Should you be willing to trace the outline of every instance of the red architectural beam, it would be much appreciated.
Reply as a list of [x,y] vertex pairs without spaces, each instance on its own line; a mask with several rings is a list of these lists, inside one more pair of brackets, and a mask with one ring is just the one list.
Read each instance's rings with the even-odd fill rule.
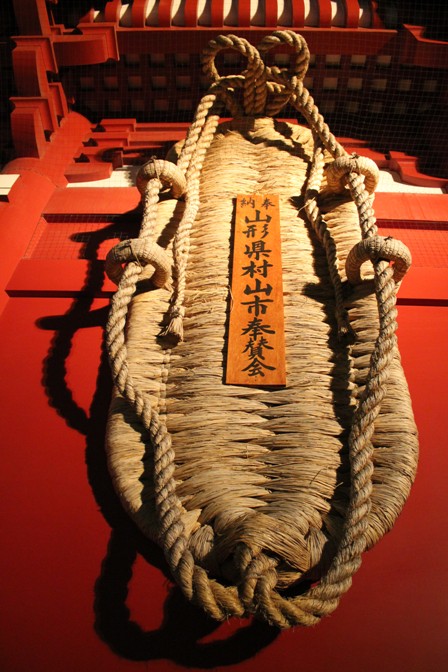
[[345,16],[346,14],[345,26],[348,28],[357,28],[359,24],[359,5],[358,0],[344,0],[345,8]]
[[402,38],[401,63],[408,65],[448,69],[448,42],[433,40],[422,37],[424,36],[425,28],[421,26],[404,25],[404,30],[402,34]]
[[319,14],[319,28],[330,28],[331,26],[332,11],[331,0],[318,0]]
[[293,26],[300,27],[304,26],[305,21],[305,17],[304,0],[292,0],[292,12]]
[[[167,27],[163,28],[159,27],[140,30],[129,28],[120,28],[117,32],[117,38],[120,54],[133,53],[147,54],[153,53],[155,44],[163,44],[165,53],[199,53],[217,33],[217,28],[199,26],[195,28]],[[361,41],[359,29],[341,28],[332,27],[331,30],[305,27],[299,30],[308,43],[311,53],[318,54],[337,54],[346,55],[359,54],[374,55],[380,53],[384,50],[391,49],[397,37],[397,30],[374,29],[363,31]],[[232,27],[226,26],[219,29],[220,34],[233,33],[248,40],[253,44],[257,44],[272,29],[260,27],[249,27]],[[245,0],[239,5],[243,16],[249,0]],[[160,22],[160,13],[163,7],[162,3],[171,3],[171,0],[162,0],[159,9],[159,24]],[[288,46],[279,46],[279,51],[288,52]]]
[[13,0],[14,11],[17,23],[19,28],[19,32],[24,35],[51,35],[51,29],[45,0]]
[[150,0],[134,0],[131,9],[131,17],[132,25],[138,28],[142,28],[145,26],[147,9]]
[[160,28],[165,28],[171,26],[171,8],[172,0],[159,0],[158,20],[158,24]]
[[250,27],[250,0],[239,0],[238,5],[238,27],[241,28]]

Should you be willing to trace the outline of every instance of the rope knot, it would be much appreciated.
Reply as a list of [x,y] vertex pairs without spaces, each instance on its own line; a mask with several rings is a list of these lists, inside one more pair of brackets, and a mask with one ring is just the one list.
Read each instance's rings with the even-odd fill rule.
[[[266,76],[264,64],[257,49],[246,40],[235,35],[230,34],[219,36],[209,42],[202,55],[203,71],[214,85],[221,84],[227,90],[223,97],[234,116],[239,113],[239,109],[230,95],[233,91],[233,87],[243,88],[243,97],[244,113],[248,115],[255,115],[263,113],[266,101]],[[217,70],[215,59],[218,53],[226,49],[232,49],[238,52],[247,59],[247,66],[241,76],[222,77]]]
[[346,260],[346,273],[348,281],[353,285],[361,282],[361,267],[364,262],[368,260],[375,262],[383,260],[394,262],[393,271],[393,278],[396,283],[400,282],[409,268],[412,260],[410,252],[406,245],[400,241],[389,237],[384,237],[375,235],[361,241],[352,248],[349,253]]
[[161,330],[158,337],[171,337],[178,341],[183,341],[183,322],[185,315],[185,307],[182,305],[178,305],[175,303],[168,312],[166,325]]
[[354,153],[350,156],[346,155],[337,158],[326,166],[326,171],[327,183],[330,190],[336,192],[341,192],[347,184],[349,173],[355,173],[364,176],[364,186],[368,193],[372,194],[376,189],[379,179],[379,170],[374,161],[366,157]]
[[[233,116],[238,116],[243,113],[233,95],[235,88],[243,88],[243,100],[244,114],[273,116],[279,112],[294,94],[295,90],[302,81],[308,68],[310,56],[307,44],[303,37],[291,31],[283,31],[279,30],[264,38],[257,48],[244,39],[234,35],[222,35],[210,41],[203,53],[203,70],[212,82],[211,90],[219,90],[220,94]],[[241,74],[221,76],[214,61],[218,53],[225,49],[233,49],[247,58],[247,66]],[[293,51],[289,67],[267,66],[263,60],[266,54],[272,49],[279,46],[289,46]],[[272,95],[272,100],[267,102],[267,93]]]
[[173,198],[177,199],[184,195],[187,187],[186,183],[186,179],[184,175],[177,165],[169,161],[160,159],[153,158],[142,166],[137,174],[136,185],[142,195],[145,194],[147,185],[150,180],[159,180],[163,188],[171,190]]
[[114,283],[118,285],[123,274],[123,264],[127,264],[130,262],[135,262],[142,267],[149,265],[153,266],[154,270],[152,277],[152,281],[156,287],[163,287],[168,282],[171,272],[171,263],[164,249],[154,242],[144,238],[138,238],[118,242],[108,253],[105,262],[105,271],[107,275]]
[[171,318],[179,318],[177,317],[184,318],[185,316],[185,308],[184,306],[180,306],[178,307],[174,307],[170,314]]
[[294,50],[288,67],[278,67],[277,65],[265,66],[267,78],[286,88],[290,94],[296,87],[299,81],[303,80],[308,69],[310,57],[310,53],[306,42],[302,36],[288,30],[280,31],[274,31],[271,35],[266,35],[258,46],[258,50],[263,58],[270,50],[281,45],[286,45]]
[[278,579],[276,568],[278,564],[278,560],[268,556],[258,548],[253,548],[243,543],[239,543],[235,549],[234,558],[234,563],[239,575],[238,591],[242,603],[247,613],[254,613],[263,608],[263,604],[266,600],[266,596],[274,592],[277,585]]
[[278,46],[286,45],[292,49],[293,53],[288,67],[280,67],[276,65],[266,66],[266,77],[268,90],[271,96],[266,108],[267,116],[276,116],[290,102],[294,99],[298,91],[304,92],[303,81],[309,65],[310,55],[307,43],[302,36],[288,30],[278,30],[264,37],[258,47],[263,59],[270,50]]

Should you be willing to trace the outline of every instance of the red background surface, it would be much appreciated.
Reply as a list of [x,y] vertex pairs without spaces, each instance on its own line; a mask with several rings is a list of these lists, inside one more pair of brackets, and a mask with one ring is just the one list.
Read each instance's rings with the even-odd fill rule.
[[[27,296],[22,293],[9,299],[0,321],[0,369],[2,373],[2,506],[0,510],[3,545],[0,563],[3,586],[1,628],[3,670],[8,672],[60,670],[108,672],[138,669],[169,670],[182,669],[288,670],[367,672],[375,671],[437,672],[444,669],[447,661],[447,501],[446,402],[448,313],[445,299],[429,299],[447,291],[439,285],[440,269],[416,269],[410,273],[408,288],[418,283],[423,299],[412,299],[404,281],[399,315],[399,344],[411,391],[421,442],[421,457],[417,479],[409,501],[393,532],[367,555],[353,585],[335,614],[313,629],[297,629],[279,634],[265,625],[235,620],[217,626],[184,601],[177,588],[172,587],[161,552],[142,537],[125,516],[112,490],[105,463],[103,440],[110,388],[107,366],[101,359],[102,328],[107,312],[107,299],[84,296]],[[58,286],[58,279],[49,266],[48,274]],[[42,282],[43,262],[37,284]]]
[[[111,23],[83,28],[78,34],[61,34],[49,22],[45,0],[14,0],[19,37],[13,59],[17,90],[11,120],[16,159],[4,171],[21,175],[7,196],[0,199],[0,281],[1,463],[2,599],[0,630],[0,669],[6,672],[108,672],[225,669],[241,672],[308,672],[438,672],[447,668],[448,654],[447,443],[448,241],[446,196],[379,194],[375,205],[383,233],[400,237],[412,248],[415,263],[399,294],[399,342],[420,435],[421,455],[417,479],[410,498],[392,533],[369,553],[337,611],[314,628],[279,632],[263,624],[232,620],[218,626],[185,601],[169,579],[162,553],[138,532],[123,511],[110,485],[103,445],[111,382],[102,351],[102,336],[111,285],[103,280],[102,258],[138,201],[137,189],[66,189],[67,181],[107,178],[112,167],[101,152],[116,150],[121,161],[142,150],[158,151],[184,134],[183,128],[150,128],[131,119],[106,119],[101,132],[80,115],[70,111],[60,82],[48,80],[48,73],[86,63],[100,63],[137,50],[148,55],[154,46],[145,33],[118,29]],[[402,67],[446,67],[446,43],[425,39],[419,26],[409,26],[395,38],[395,31],[362,31],[347,29],[304,29],[313,52],[345,55],[345,74],[350,54],[400,53],[395,78],[402,77]],[[419,174],[416,157],[397,151],[381,154],[366,145],[349,144],[351,152],[359,147],[382,167],[397,170],[409,183],[441,187],[447,182]],[[198,52],[208,39],[207,31],[194,31],[195,41],[185,31],[169,30],[158,36],[173,59],[183,34],[186,51]],[[428,146],[446,168],[446,126],[440,120]],[[434,99],[442,110],[446,102],[442,86]],[[316,79],[323,79],[324,57],[316,65]],[[176,103],[179,93],[171,82],[170,105]],[[264,31],[248,29],[255,43]],[[431,130],[435,121],[430,116],[422,131]],[[119,2],[109,2],[111,15]]]

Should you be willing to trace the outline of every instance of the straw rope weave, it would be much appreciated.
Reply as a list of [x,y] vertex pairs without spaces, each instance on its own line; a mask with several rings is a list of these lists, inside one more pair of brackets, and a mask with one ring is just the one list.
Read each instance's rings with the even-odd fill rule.
[[[361,563],[361,555],[391,528],[407,497],[415,472],[418,448],[409,397],[396,346],[396,285],[410,264],[410,254],[401,243],[378,236],[372,205],[378,172],[371,160],[347,155],[328,128],[302,82],[310,56],[304,39],[290,31],[276,31],[256,48],[231,34],[212,40],[204,55],[204,68],[213,82],[200,104],[176,165],[153,160],[143,168],[137,180],[145,209],[138,241],[127,241],[109,254],[106,266],[119,285],[112,301],[106,336],[116,393],[110,414],[107,443],[111,473],[124,504],[142,529],[161,544],[172,572],[186,596],[218,619],[252,613],[279,627],[311,625],[335,609]],[[231,227],[236,193],[279,193],[281,212],[288,385],[285,389],[241,388],[222,384],[226,345]],[[243,75],[220,77],[214,60],[220,49],[236,49],[248,59]],[[280,43],[294,50],[290,70],[265,66],[262,57]],[[288,101],[305,117],[312,130],[272,120]],[[186,201],[158,200],[160,191],[167,187]],[[222,106],[227,106],[235,121],[217,126]],[[174,290],[167,288],[166,260],[174,263]],[[361,265],[370,259],[374,278],[361,281]],[[355,284],[345,299],[346,276]],[[158,290],[145,291],[150,277]]]

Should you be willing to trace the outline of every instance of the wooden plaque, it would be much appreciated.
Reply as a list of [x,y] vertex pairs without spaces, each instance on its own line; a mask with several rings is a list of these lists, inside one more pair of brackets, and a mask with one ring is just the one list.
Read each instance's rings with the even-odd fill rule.
[[226,376],[226,384],[257,386],[284,386],[286,382],[284,324],[279,200],[277,195],[237,195],[234,235],[231,298]]

